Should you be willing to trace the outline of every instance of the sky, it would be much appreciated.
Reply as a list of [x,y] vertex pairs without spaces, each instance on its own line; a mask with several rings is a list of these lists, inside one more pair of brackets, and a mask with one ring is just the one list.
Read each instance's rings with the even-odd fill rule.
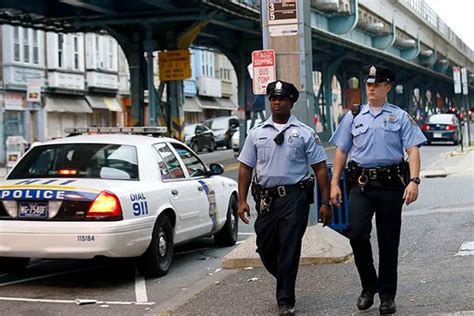
[[424,0],[431,8],[435,10],[438,15],[455,33],[459,37],[472,49],[474,50],[474,34],[472,22],[472,15],[474,12],[474,0]]

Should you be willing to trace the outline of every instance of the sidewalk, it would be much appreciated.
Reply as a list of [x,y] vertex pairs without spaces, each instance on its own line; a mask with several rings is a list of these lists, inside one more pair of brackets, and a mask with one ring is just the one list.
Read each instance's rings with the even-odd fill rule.
[[[474,315],[474,295],[472,279],[473,256],[458,257],[454,255],[459,247],[459,240],[472,240],[472,226],[466,224],[472,222],[472,211],[457,212],[454,217],[446,213],[434,211],[430,213],[404,212],[400,248],[398,294],[396,299],[397,307],[397,315]],[[229,263],[228,258],[232,254],[246,251],[249,259],[246,263],[253,268],[241,266],[230,275],[224,277],[179,306],[172,307],[167,311],[154,311],[176,315],[277,315],[278,311],[275,301],[275,279],[255,262],[255,247],[245,242],[226,256],[223,264]],[[373,307],[363,312],[356,309],[355,302],[360,292],[360,282],[352,257],[332,264],[318,264],[300,265],[296,288],[297,299],[296,308],[297,315],[378,315],[379,299],[377,295]],[[422,176],[426,176],[431,168],[442,171],[445,176],[454,176],[468,172],[474,174],[474,148],[470,147],[463,152],[451,152],[428,168]],[[310,245],[316,249],[324,248],[325,242],[317,239],[312,239]],[[374,228],[372,240],[375,261],[378,262],[378,251],[376,246],[376,233]],[[340,244],[346,244],[348,240],[341,240]],[[308,231],[315,228],[309,226]]]
[[461,151],[457,150],[445,154],[443,158],[437,161],[426,169],[421,171],[420,174],[421,177],[429,178],[438,177],[445,177],[449,175],[455,175],[461,173],[474,173],[474,147],[468,147]]

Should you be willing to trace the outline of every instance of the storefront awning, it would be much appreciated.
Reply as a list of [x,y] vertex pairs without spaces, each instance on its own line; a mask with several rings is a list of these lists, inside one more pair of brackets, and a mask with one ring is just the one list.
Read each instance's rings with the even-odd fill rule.
[[184,105],[183,108],[184,112],[198,112],[198,113],[202,112],[202,110],[199,104],[199,102],[197,98],[195,97],[185,97]]
[[99,110],[105,110],[117,112],[123,112],[122,108],[118,102],[115,98],[108,97],[90,96],[86,96],[86,99],[89,104],[91,108]]
[[217,100],[220,105],[221,105],[221,109],[228,110],[232,110],[230,111],[237,110],[238,110],[238,106],[229,98],[218,98]]
[[46,100],[45,109],[48,112],[55,112],[78,113],[92,113],[92,109],[89,106],[84,98],[73,98],[75,97],[68,98],[60,97],[46,96]]
[[198,101],[201,108],[206,109],[215,109],[219,110],[222,109],[221,105],[217,102],[216,98],[212,97],[204,97],[198,96]]

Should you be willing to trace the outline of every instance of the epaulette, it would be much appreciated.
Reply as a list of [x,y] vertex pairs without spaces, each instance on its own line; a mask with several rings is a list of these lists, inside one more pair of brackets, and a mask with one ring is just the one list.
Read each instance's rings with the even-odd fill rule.
[[300,125],[305,128],[311,131],[311,132],[315,132],[314,128],[312,128],[304,123],[300,122]]
[[260,122],[262,123],[259,123],[250,129],[249,131],[253,130],[264,125],[264,122]]

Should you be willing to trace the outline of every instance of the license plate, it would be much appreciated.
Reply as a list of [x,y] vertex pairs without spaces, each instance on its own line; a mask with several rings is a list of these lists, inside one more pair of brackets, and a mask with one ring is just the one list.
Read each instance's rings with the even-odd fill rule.
[[44,218],[48,218],[48,203],[46,202],[20,202],[20,208],[19,217],[22,218],[38,218],[42,219]]
[[442,133],[434,133],[433,137],[436,138],[442,138],[442,136],[443,138]]

